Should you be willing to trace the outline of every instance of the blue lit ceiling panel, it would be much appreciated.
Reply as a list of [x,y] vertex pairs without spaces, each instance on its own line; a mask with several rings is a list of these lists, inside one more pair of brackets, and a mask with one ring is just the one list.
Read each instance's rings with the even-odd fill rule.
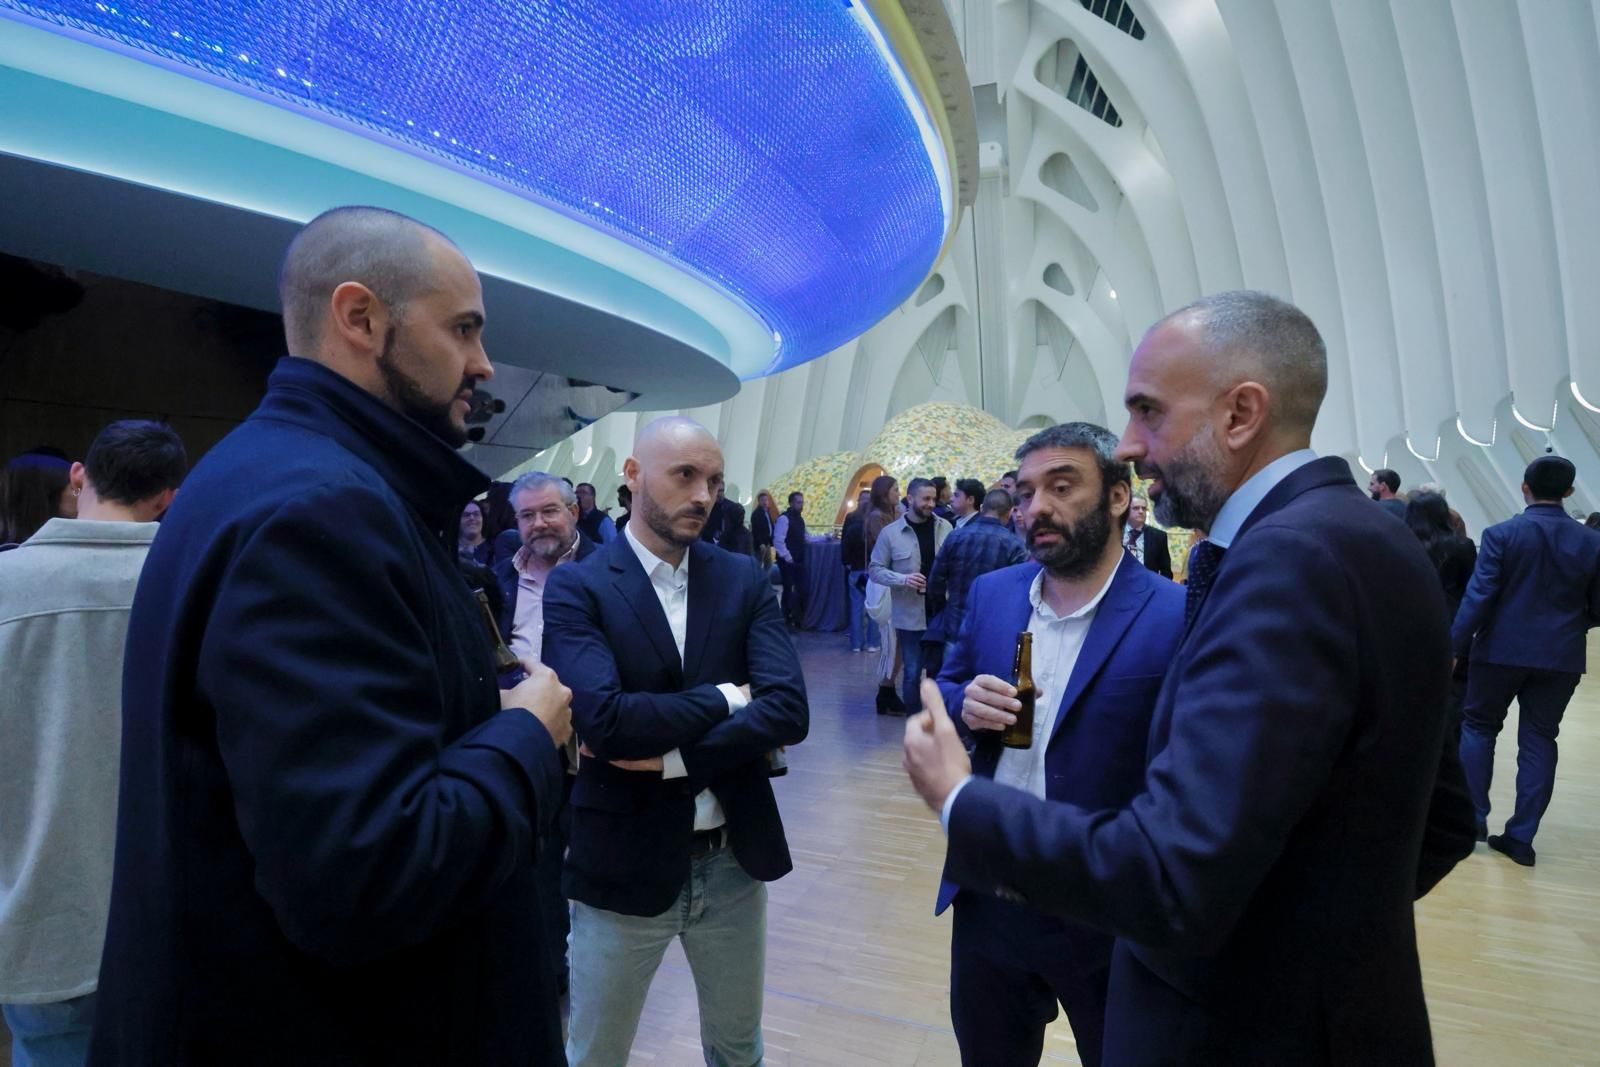
[[911,294],[937,260],[953,209],[942,145],[861,11],[843,0],[565,0],[554,2],[395,0],[314,0],[299,3],[185,0],[31,3],[0,0],[1,9],[425,155],[631,241],[711,282],[743,302],[774,334],[771,373],[820,355],[861,333]]

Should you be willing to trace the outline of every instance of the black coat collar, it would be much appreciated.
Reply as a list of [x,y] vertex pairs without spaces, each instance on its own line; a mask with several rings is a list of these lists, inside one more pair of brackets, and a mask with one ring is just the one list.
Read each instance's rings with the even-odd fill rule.
[[1356,487],[1348,462],[1340,456],[1317,458],[1293,471],[1273,488],[1248,516],[1233,540],[1235,545],[1253,525],[1284,507],[1296,497],[1312,489],[1343,484]]
[[413,420],[390,409],[349,380],[318,363],[289,355],[281,359],[269,378],[267,395],[251,418],[271,419],[304,427],[330,437],[365,462],[424,519],[430,529],[453,531],[464,503],[488,488],[491,479]]

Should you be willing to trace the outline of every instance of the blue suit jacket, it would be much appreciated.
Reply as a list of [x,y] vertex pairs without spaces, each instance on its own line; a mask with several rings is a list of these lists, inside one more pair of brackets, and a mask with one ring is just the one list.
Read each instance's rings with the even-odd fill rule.
[[[498,623],[503,640],[509,645],[513,634],[520,583],[518,574],[514,566],[516,549],[509,557],[501,560],[493,566],[493,573],[501,592],[501,612]],[[599,546],[589,539],[580,531],[577,535],[578,542],[571,563],[579,563],[598,550]]]
[[[1151,714],[1160,685],[1183,632],[1184,588],[1155,575],[1125,553],[1095,614],[1065,690],[1060,695],[1056,720],[1045,753],[1047,798],[1095,810],[1125,807],[1142,788]],[[981,576],[973,583],[962,631],[937,681],[960,730],[973,743],[973,773],[992,780],[1002,749],[995,731],[969,732],[958,716],[967,683],[982,673],[1010,679],[1018,634],[1027,628],[1032,611],[1028,589],[1042,568],[1028,561]],[[1110,956],[1112,937],[1082,926],[1072,926],[1068,938],[1074,962],[1087,970],[1104,967]],[[956,895],[959,885],[947,877],[942,883],[935,913],[943,912]]]
[[424,430],[318,364],[287,358],[273,373],[262,406],[195,466],[152,547],[131,614],[123,695],[122,785],[112,899],[90,1062],[98,1064],[326,1063],[558,1063],[563,1045],[554,978],[545,962],[534,856],[542,823],[560,806],[562,774],[551,736],[526,710],[502,710],[483,619],[456,566],[456,515],[487,479]]
[[[769,778],[767,752],[803,741],[808,729],[808,706],[801,669],[775,600],[755,561],[699,541],[690,546],[687,630],[683,662],[653,587],[626,537],[618,537],[583,562],[554,569],[544,602],[544,660],[571,689],[574,729],[596,758],[582,758],[571,798],[572,836],[563,877],[567,897],[622,914],[657,915],[674,902],[689,873],[695,794],[708,786],[721,802],[734,854],[745,871],[759,880],[776,880],[792,866]],[[615,768],[608,760],[652,758],[679,748],[689,775],[676,779]],[[749,684],[755,699],[731,717],[720,683]]]
[[1141,793],[1120,810],[1038,801],[976,778],[952,804],[947,872],[967,890],[1014,893],[1033,907],[1117,933],[1109,991],[1104,1062],[1109,1067],[1181,1063],[1310,1064],[1430,1063],[1433,1058],[1413,925],[1412,902],[1473,847],[1473,817],[1452,745],[1445,744],[1450,658],[1441,585],[1418,540],[1358,490],[1343,459],[1325,458],[1302,467],[1276,486],[1250,516],[1230,548],[1162,687],[1152,722],[1148,764]]
[[1453,641],[1457,656],[1479,662],[1581,674],[1586,670],[1586,632],[1600,623],[1600,533],[1572,520],[1558,504],[1535,504],[1520,515],[1485,529],[1474,571],[1454,620]]

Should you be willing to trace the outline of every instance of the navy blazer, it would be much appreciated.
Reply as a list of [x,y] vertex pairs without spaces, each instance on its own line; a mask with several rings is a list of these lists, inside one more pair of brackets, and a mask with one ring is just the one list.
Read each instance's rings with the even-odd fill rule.
[[563,1062],[556,982],[546,965],[534,862],[541,827],[560,803],[562,775],[552,738],[528,711],[502,708],[481,614],[456,565],[458,512],[488,481],[444,444],[325,367],[291,357],[274,370],[262,406],[195,465],[153,544],[131,613],[123,694],[122,784],[112,898],[90,1062],[97,1064],[337,1063],[456,1064]]
[[1432,1063],[1432,1050],[1413,925],[1412,902],[1473,848],[1474,822],[1453,746],[1445,744],[1450,658],[1440,583],[1416,537],[1360,493],[1344,460],[1324,457],[1290,474],[1257,506],[1228,551],[1159,693],[1142,792],[1128,806],[1111,810],[1037,801],[979,778],[968,783],[951,808],[948,871],[966,890],[1012,892],[1034,907],[1116,933],[1103,1060],[1107,1067],[1184,1063],[1273,1064]]
[[[628,538],[619,536],[582,564],[555,568],[544,600],[544,660],[571,689],[574,729],[595,757],[581,759],[571,798],[572,832],[562,885],[568,898],[622,914],[653,916],[672,906],[689,874],[696,793],[710,787],[723,807],[732,851],[745,872],[762,881],[776,880],[793,867],[768,774],[767,752],[805,739],[809,717],[803,674],[781,615],[762,572],[753,560],[696,540],[689,548],[687,632],[682,662],[661,604]],[[620,770],[607,761],[661,756],[678,748],[688,777],[665,780],[659,773]],[[717,684],[749,684],[755,699],[732,716]]]
[[[1056,719],[1045,752],[1047,798],[1094,810],[1125,807],[1142,789],[1151,715],[1160,685],[1183,632],[1184,588],[1158,577],[1125,553],[1094,616],[1065,690],[1060,693]],[[992,780],[1002,749],[996,731],[968,731],[958,716],[967,684],[980,673],[1010,679],[1018,634],[1027,629],[1032,611],[1028,590],[1042,567],[1028,561],[981,576],[973,583],[963,627],[937,682],[960,730],[974,744],[973,773]],[[1111,937],[1077,925],[1071,931],[1073,962],[1087,971],[1105,967],[1110,957]],[[942,913],[956,895],[958,884],[947,877],[942,883],[935,913]]]
[[[520,586],[519,577],[514,565],[516,552],[512,552],[510,557],[503,559],[494,566],[493,572],[501,592],[501,611],[498,623],[503,640],[509,645],[513,635],[518,595]],[[577,543],[571,563],[580,562],[596,551],[599,547],[579,530],[577,534]]]
[[1581,674],[1586,670],[1586,636],[1588,628],[1600,625],[1600,533],[1570,518],[1558,504],[1534,504],[1517,516],[1484,530],[1474,571],[1454,620],[1453,639],[1456,656],[1479,662]]

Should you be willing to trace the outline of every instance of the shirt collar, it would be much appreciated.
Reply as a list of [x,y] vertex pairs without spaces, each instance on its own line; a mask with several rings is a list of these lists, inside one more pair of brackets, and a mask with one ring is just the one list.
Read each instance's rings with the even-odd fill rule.
[[1273,489],[1291,474],[1318,458],[1312,449],[1302,449],[1284,455],[1268,464],[1245,481],[1226,501],[1213,522],[1209,534],[1209,540],[1223,550],[1229,548],[1247,519]]
[[1046,572],[1042,567],[1031,584],[1029,590],[1029,598],[1034,614],[1047,621],[1060,621],[1092,617],[1113,583],[1121,567],[1127,564],[1127,558],[1124,554],[1094,597],[1081,608],[1067,616],[1058,616],[1042,598],[1042,585]]
[[664,573],[670,583],[676,586],[681,586],[687,583],[690,557],[691,553],[686,549],[682,560],[676,568],[656,555],[640,543],[633,531],[633,523],[630,522],[624,529],[625,539],[636,555],[647,576],[653,579],[658,571],[664,569]]
[[60,544],[87,544],[121,542],[151,544],[161,524],[154,522],[109,521],[51,517],[25,544],[55,543]]
[[[515,555],[513,559],[513,566],[519,575],[527,577],[531,580],[536,580],[536,576],[529,570],[527,564],[531,557],[531,549],[525,544]],[[573,543],[565,553],[556,560],[555,567],[567,562],[573,559],[582,535],[578,533],[574,538]]]

